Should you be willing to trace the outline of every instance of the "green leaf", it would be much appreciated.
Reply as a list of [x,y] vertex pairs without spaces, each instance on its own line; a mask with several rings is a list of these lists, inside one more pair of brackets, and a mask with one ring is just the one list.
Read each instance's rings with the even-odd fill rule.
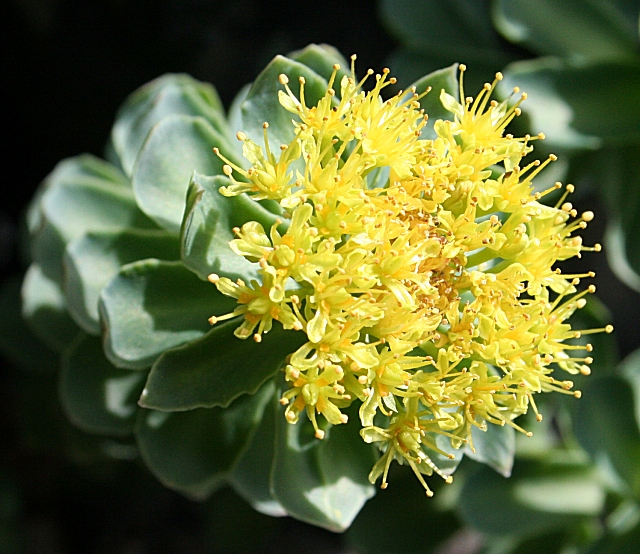
[[45,189],[39,201],[40,218],[33,216],[33,224],[37,226],[33,240],[32,254],[35,261],[39,263],[47,275],[58,282],[62,280],[62,257],[67,243],[92,231],[120,230],[132,227],[141,228],[150,228],[156,225],[137,208],[128,180],[111,165],[90,156],[84,156],[67,160],[52,173],[44,183]]
[[119,169],[113,165],[91,155],[84,154],[72,158],[68,158],[59,162],[48,176],[44,180],[36,192],[29,206],[27,213],[27,219],[28,229],[31,234],[35,234],[42,222],[41,202],[43,194],[49,189],[70,182],[107,182],[115,186],[122,186],[126,187],[130,185]]
[[141,209],[162,227],[173,233],[178,233],[185,209],[185,198],[190,178],[194,171],[209,175],[221,174],[224,162],[212,151],[215,146],[229,157],[228,139],[216,131],[203,117],[179,116],[170,116],[165,118],[153,128],[143,146],[137,159],[132,178],[134,194]]
[[269,122],[269,140],[272,145],[288,144],[294,139],[294,128],[291,122],[296,116],[280,105],[277,92],[285,89],[278,81],[279,74],[287,74],[292,92],[297,95],[299,91],[298,79],[303,76],[305,80],[304,91],[307,106],[313,106],[323,97],[327,89],[327,81],[305,65],[282,56],[276,56],[256,79],[241,107],[243,126],[243,130],[247,136],[259,144],[263,144],[263,123]]
[[[242,87],[232,101],[228,113],[228,125],[230,130],[234,134],[243,129],[241,106],[246,98],[252,84],[247,84]],[[242,142],[236,140],[232,140],[231,143],[234,152],[241,166],[246,168],[248,163],[243,157],[242,148]]]
[[434,491],[434,499],[427,498],[423,489],[408,466],[400,467],[395,463],[390,469],[389,485],[387,489],[379,491],[372,499],[367,502],[345,534],[345,540],[351,551],[363,554],[422,554],[440,552],[445,552],[443,542],[453,537],[460,529],[460,523],[453,512],[443,507],[445,497],[455,490],[456,485],[447,485],[438,476],[428,483]]
[[626,533],[618,535],[607,534],[599,541],[586,551],[586,554],[636,554],[640,541],[640,524]]
[[226,135],[228,131],[221,102],[215,89],[209,84],[198,81],[186,74],[166,74],[148,83],[131,94],[119,109],[111,136],[113,147],[120,159],[126,174],[131,175],[137,157],[149,132],[155,125],[168,116],[177,115],[202,116],[219,132]]
[[[233,333],[240,323],[238,318],[217,325],[202,338],[165,352],[154,364],[140,402],[145,407],[161,410],[185,410],[200,407],[226,406],[240,395],[254,392],[278,370],[288,355],[296,351],[306,340],[304,333],[283,329],[277,321],[270,332],[264,335],[262,342],[238,339]],[[215,308],[214,313],[221,313]]]
[[339,92],[342,77],[350,75],[347,71],[351,65],[338,50],[332,46],[325,44],[310,44],[303,49],[292,52],[286,56],[290,59],[303,64],[328,81],[333,72],[333,67],[336,63],[341,66],[337,73],[333,88]]
[[146,230],[130,229],[118,231],[93,232],[76,239],[67,246],[64,259],[64,289],[69,313],[86,332],[97,335],[101,333],[98,309],[100,292],[120,270],[121,266],[141,259],[156,258],[169,261],[178,260],[180,256],[178,238],[162,230]]
[[489,0],[458,0],[454,2],[441,2],[437,0],[422,0],[418,2],[411,0],[383,0],[380,4],[381,20],[402,43],[417,50],[435,54],[448,50],[460,60],[459,53],[463,56],[468,50],[487,49],[499,47],[499,38],[490,21]]
[[227,408],[199,409],[182,412],[161,412],[150,410],[140,410],[135,429],[136,436],[142,457],[151,471],[164,485],[197,499],[204,499],[223,483],[246,448],[262,416],[265,405],[273,395],[274,388],[272,384],[264,387],[254,395],[244,395]]
[[207,539],[207,552],[236,554],[265,552],[265,545],[279,544],[278,539],[290,521],[284,521],[257,512],[231,489],[226,487],[218,491],[208,500],[204,517],[204,529]]
[[472,437],[475,449],[474,453],[468,445],[465,446],[465,455],[479,462],[487,465],[504,477],[509,477],[512,471],[516,447],[515,434],[515,430],[509,426],[501,426],[492,424],[488,424],[487,431],[483,431],[474,426],[472,428]]
[[181,232],[181,240],[182,258],[185,265],[204,279],[213,272],[234,279],[241,278],[247,282],[257,276],[257,264],[253,264],[231,250],[228,243],[235,238],[232,229],[241,226],[248,221],[258,221],[268,231],[276,221],[276,216],[245,194],[231,197],[226,197],[219,193],[219,188],[232,183],[226,176],[209,177],[195,173],[192,177],[187,196],[186,210]]
[[530,119],[533,133],[543,132],[547,138],[546,143],[551,146],[573,148],[597,148],[606,143],[616,144],[640,138],[640,105],[637,101],[637,92],[640,88],[640,63],[603,63],[585,66],[568,64],[554,58],[517,62],[505,69],[505,79],[499,84],[499,90],[506,94],[516,85],[528,93],[528,99],[522,107]]
[[633,395],[635,410],[636,421],[640,423],[640,348],[627,356],[620,364],[618,368],[619,373],[630,383],[633,390]]
[[636,495],[640,494],[640,432],[636,418],[636,409],[631,385],[621,377],[613,376],[606,376],[599,378],[594,378],[583,391],[574,423],[575,434],[583,447],[596,459],[605,457],[623,480]]
[[100,312],[105,329],[105,351],[110,361],[119,368],[140,369],[149,367],[165,350],[199,338],[210,329],[208,318],[214,313],[229,313],[236,307],[236,301],[219,293],[214,285],[202,281],[179,262],[167,262],[151,259],[132,263],[124,266],[116,277],[101,291]]
[[143,388],[146,375],[142,372],[133,372],[114,368],[105,357],[100,338],[80,334],[64,355],[59,387],[62,406],[68,418],[77,426],[86,432],[107,435],[127,436],[132,432],[137,408],[136,402]]
[[22,287],[22,314],[35,335],[54,351],[60,352],[75,338],[79,330],[66,311],[64,296],[58,284],[46,276],[37,264],[32,264],[27,271]]
[[459,511],[463,520],[484,533],[498,535],[531,535],[562,528],[576,523],[579,519],[598,515],[604,506],[605,494],[592,469],[588,466],[563,460],[556,463],[527,462],[520,460],[515,465],[512,477],[505,479],[487,467],[482,467],[467,479],[460,494]]
[[297,424],[288,424],[282,411],[276,417],[276,449],[272,472],[272,492],[287,512],[298,519],[339,533],[348,528],[366,501],[375,494],[375,489],[368,481],[368,474],[376,459],[373,448],[361,440],[357,412],[353,413],[349,423],[328,428],[324,439],[320,441],[314,437],[314,430],[308,418],[302,416]]
[[272,399],[266,406],[261,422],[254,435],[250,444],[236,465],[229,479],[230,484],[239,495],[252,505],[254,509],[262,513],[273,516],[284,516],[288,514],[273,496],[270,485],[271,468],[275,452],[275,417],[283,417],[274,391]]
[[[464,87],[467,94],[475,95],[482,87],[485,82],[490,82],[494,79],[496,71],[504,67],[515,59],[498,50],[480,54],[468,52],[463,55],[445,54],[427,54],[401,46],[388,57],[387,64],[392,70],[391,74],[397,78],[401,84],[410,83],[421,79],[424,75],[436,72],[443,68],[462,61],[468,65],[464,75]],[[456,90],[455,97],[459,96]]]
[[500,38],[493,28],[490,19],[489,0],[457,0],[453,2],[443,2],[436,0],[423,0],[419,2],[412,0],[385,0],[380,3],[381,19],[401,43],[401,47],[394,52],[387,62],[394,76],[404,83],[411,82],[428,73],[457,62],[464,62],[468,67],[465,77],[466,89],[474,94],[486,81],[492,81],[494,73],[516,58],[517,54],[502,49]]
[[640,233],[640,144],[629,144],[603,149],[595,155],[592,174],[610,211],[611,216],[605,237],[605,250],[610,266],[618,278],[631,288],[640,292],[640,243],[636,238]]
[[[584,335],[572,343],[576,344],[592,344],[593,350],[589,355],[595,360],[590,366],[594,375],[603,375],[612,373],[619,361],[617,342],[614,334],[602,333]],[[572,328],[576,330],[584,330],[602,328],[611,323],[613,316],[606,306],[594,295],[590,295],[584,308],[576,311],[571,317]],[[586,384],[592,377],[576,375],[571,377],[579,388]]]
[[449,67],[435,71],[415,81],[409,88],[415,87],[417,93],[421,95],[429,86],[433,90],[420,99],[420,104],[429,118],[428,123],[422,130],[421,139],[435,139],[437,136],[433,128],[434,121],[441,119],[448,120],[453,120],[453,114],[444,108],[440,99],[440,93],[443,90],[457,99],[459,95],[457,74],[458,70],[458,64],[454,64]]
[[37,371],[57,370],[59,366],[59,359],[55,352],[45,345],[33,332],[27,325],[22,315],[22,308],[21,291],[22,279],[16,276],[5,281],[0,288],[0,312],[2,316],[0,320],[0,350],[5,357],[18,366]]
[[[638,50],[637,30],[622,5],[629,2],[582,0],[564,0],[560,2],[552,0],[538,0],[534,2],[526,0],[497,0],[493,5],[493,20],[497,29],[509,40],[527,47],[541,55],[552,55],[566,57],[580,62],[625,59],[636,57]],[[639,8],[635,2],[635,9],[633,15],[637,16]]]

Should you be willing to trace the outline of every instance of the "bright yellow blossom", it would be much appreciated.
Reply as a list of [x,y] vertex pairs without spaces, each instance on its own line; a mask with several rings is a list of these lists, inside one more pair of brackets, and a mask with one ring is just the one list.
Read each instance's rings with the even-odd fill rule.
[[[255,221],[244,224],[229,245],[239,255],[259,264],[261,280],[246,284],[215,275],[209,277],[222,293],[238,299],[238,308],[229,314],[212,317],[210,321],[243,316],[235,336],[260,340],[276,320],[292,332],[305,332],[308,341],[288,358],[284,376],[291,386],[281,398],[287,420],[293,424],[304,410],[322,439],[316,417],[319,413],[334,425],[348,422],[341,410],[358,400],[363,440],[377,443],[384,453],[370,474],[372,482],[382,475],[384,489],[391,460],[410,465],[430,495],[422,474],[438,473],[450,481],[433,463],[428,452],[446,455],[434,442],[437,435],[447,437],[454,449],[472,441],[472,427],[485,430],[488,424],[507,425],[524,432],[513,420],[532,407],[540,420],[533,394],[554,390],[579,396],[571,382],[553,377],[554,370],[588,374],[591,357],[572,354],[592,347],[568,343],[586,332],[573,331],[567,319],[585,304],[584,295],[595,287],[576,293],[581,278],[594,275],[563,275],[555,263],[601,247],[585,247],[575,232],[585,227],[593,213],[579,214],[566,200],[571,184],[555,207],[540,203],[541,197],[562,187],[559,183],[543,193],[534,192],[532,180],[555,156],[523,165],[523,160],[532,150],[531,142],[544,136],[515,138],[504,129],[519,112],[524,93],[515,102],[490,100],[501,74],[474,99],[463,95],[464,66],[460,66],[460,102],[442,90],[440,100],[455,118],[435,123],[436,140],[420,138],[427,119],[415,89],[383,99],[383,89],[396,81],[384,70],[369,93],[361,89],[366,78],[357,83],[352,65],[351,76],[335,83],[339,67],[335,66],[325,95],[314,107],[306,104],[303,78],[296,97],[285,74],[280,76],[280,104],[295,115],[293,140],[276,157],[271,151],[265,122],[263,148],[237,133],[250,167],[247,171],[228,162],[224,170],[233,183],[219,191],[227,197],[245,192],[257,200],[268,199],[279,201],[290,224],[283,235],[281,220],[268,231]],[[370,186],[370,177],[383,170],[389,172],[385,186]],[[386,429],[373,423],[388,420]]]

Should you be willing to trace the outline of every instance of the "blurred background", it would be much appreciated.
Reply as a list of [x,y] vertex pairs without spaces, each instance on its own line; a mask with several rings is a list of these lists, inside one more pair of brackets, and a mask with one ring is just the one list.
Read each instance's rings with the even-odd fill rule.
[[[184,72],[214,84],[226,106],[243,85],[252,81],[274,54],[285,54],[313,42],[333,44],[346,56],[357,52],[359,70],[388,66],[404,85],[431,71],[460,61],[468,64],[470,93],[505,67],[508,85],[519,84],[537,98],[522,106],[532,114],[520,124],[524,130],[547,131],[550,143],[541,145],[542,157],[549,148],[565,159],[553,178],[578,185],[574,201],[579,210],[592,209],[597,217],[584,234],[586,243],[604,242],[609,223],[609,244],[619,249],[616,256],[590,255],[575,268],[596,270],[600,301],[595,317],[616,324],[615,341],[600,362],[606,373],[620,360],[640,346],[640,279],[634,273],[640,264],[640,152],[640,49],[638,45],[638,0],[598,1],[538,2],[538,12],[523,1],[355,1],[325,0],[321,2],[238,0],[5,0],[0,7],[2,82],[10,100],[4,111],[6,137],[3,152],[8,173],[3,180],[0,207],[0,269],[3,281],[15,293],[24,264],[19,239],[24,209],[38,185],[60,159],[85,152],[101,156],[117,109],[130,92],[164,72]],[[366,540],[366,524],[357,522],[348,536],[339,536],[290,520],[276,520],[257,514],[226,490],[204,504],[191,502],[157,484],[133,458],[136,453],[122,448],[105,460],[92,440],[66,423],[56,402],[56,377],[52,367],[28,372],[14,370],[19,357],[10,353],[2,361],[0,388],[0,552],[67,553],[280,552],[289,547],[311,552],[431,552],[450,553],[497,552],[479,531],[484,524],[455,511],[455,499],[427,524],[419,512],[424,500],[406,497],[407,533],[418,533],[422,546],[395,544],[380,535],[377,547]],[[565,536],[552,525],[540,529],[553,552],[567,552]],[[545,116],[553,101],[570,106],[578,115],[571,126],[562,121],[561,111]],[[528,552],[525,542],[535,535],[532,530],[504,544],[502,552]],[[380,496],[362,512],[369,523],[383,519]],[[5,343],[13,341],[6,325],[1,330]],[[589,544],[599,534],[587,538],[570,544]],[[489,536],[500,529],[489,526]]]

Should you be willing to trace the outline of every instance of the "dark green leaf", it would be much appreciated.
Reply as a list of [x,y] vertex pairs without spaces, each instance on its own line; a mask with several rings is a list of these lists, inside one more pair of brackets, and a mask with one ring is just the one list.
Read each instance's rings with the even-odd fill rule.
[[267,404],[260,424],[256,431],[250,444],[245,452],[236,465],[230,477],[230,483],[236,492],[257,510],[262,513],[273,516],[283,516],[287,515],[284,509],[271,493],[270,480],[272,463],[275,452],[274,448],[275,436],[275,417],[282,417],[282,413],[274,391],[272,400]]
[[38,371],[57,370],[59,366],[59,359],[55,352],[46,346],[33,332],[26,324],[22,314],[21,285],[22,281],[18,276],[5,281],[0,288],[0,312],[2,316],[0,320],[0,350],[5,357],[17,365],[26,368]]
[[61,352],[78,334],[79,330],[66,311],[65,300],[59,285],[44,275],[40,268],[37,264],[32,264],[26,273],[22,287],[22,314],[35,335],[54,351]]
[[617,143],[640,138],[640,105],[637,101],[637,92],[640,88],[640,63],[603,63],[585,66],[564,63],[554,58],[517,62],[505,69],[505,78],[499,88],[506,94],[515,85],[528,93],[528,99],[522,107],[530,119],[532,132],[536,134],[542,132],[546,135],[548,144],[556,147],[579,148],[596,148],[605,143]]
[[636,554],[640,540],[640,525],[637,525],[635,528],[621,535],[616,535],[608,534],[586,551],[586,554]]
[[[242,394],[254,392],[278,370],[286,356],[296,351],[306,340],[304,333],[284,329],[276,322],[270,332],[264,335],[262,342],[258,343],[250,339],[242,340],[235,337],[233,332],[241,323],[236,319],[215,325],[211,331],[200,339],[165,352],[154,365],[141,398],[141,405],[154,409],[174,411],[204,407],[225,406]],[[206,306],[215,307],[213,301]]]
[[[638,51],[638,42],[637,31],[631,19],[621,5],[626,2],[582,0],[564,0],[560,2],[552,0],[498,0],[494,3],[493,18],[496,27],[507,39],[524,45],[541,55],[553,55],[571,58],[577,61],[596,61],[634,58]],[[640,7],[636,3],[633,16],[637,16]]]
[[273,385],[267,385],[254,395],[244,395],[227,408],[199,409],[182,412],[161,412],[150,410],[140,410],[135,432],[142,456],[150,470],[167,486],[180,491],[193,498],[204,499],[222,484],[249,443],[253,433],[261,418],[265,405],[273,395]]
[[180,259],[179,242],[176,236],[160,230],[146,230],[130,229],[118,231],[93,232],[76,239],[67,246],[64,259],[64,287],[68,310],[76,322],[87,332],[93,334],[100,334],[101,330],[98,311],[98,302],[101,291],[119,271],[121,266],[141,259],[154,258],[170,261]]
[[148,368],[165,350],[202,337],[210,328],[208,318],[214,313],[220,314],[231,312],[236,306],[235,299],[220,294],[214,285],[202,281],[179,262],[166,262],[150,259],[126,265],[101,293],[100,311],[105,330],[105,351],[111,362],[118,367],[133,369]]
[[428,124],[422,130],[421,138],[426,139],[435,139],[436,135],[433,129],[433,125],[435,121],[440,119],[453,120],[453,114],[445,109],[440,100],[440,93],[443,90],[457,99],[459,95],[457,74],[458,68],[458,63],[449,67],[435,71],[419,79],[408,88],[415,87],[417,93],[421,94],[430,86],[432,91],[420,99],[420,104],[429,117]]
[[501,47],[500,40],[490,21],[489,0],[458,0],[447,2],[436,0],[385,0],[380,3],[382,20],[403,45],[392,54],[388,62],[393,74],[403,83],[411,82],[426,74],[458,62],[467,64],[468,70],[465,76],[468,91],[474,94],[486,80],[492,81],[494,73],[516,58],[517,54],[508,52]]
[[337,49],[332,46],[325,44],[310,44],[303,49],[289,53],[287,57],[295,61],[303,64],[328,81],[333,73],[333,67],[336,63],[342,67],[338,71],[333,87],[336,91],[340,89],[341,79],[349,74],[348,70],[350,66],[348,61],[344,57]]
[[640,433],[637,422],[632,387],[623,378],[615,376],[606,376],[601,378],[594,378],[584,390],[579,405],[574,423],[575,433],[583,447],[596,459],[606,456],[613,467],[634,493],[640,494]]
[[190,178],[194,171],[209,175],[221,174],[224,162],[211,150],[216,147],[229,156],[229,140],[218,132],[203,117],[179,116],[170,116],[165,118],[152,129],[139,154],[132,177],[133,187],[137,202],[142,210],[162,227],[173,233],[178,233],[185,209],[185,198]]
[[127,435],[132,432],[137,408],[137,400],[143,388],[146,375],[142,372],[133,372],[114,368],[105,357],[100,338],[81,334],[72,344],[63,357],[63,366],[59,384],[62,405],[68,418],[77,426],[86,432],[110,435]]
[[111,135],[113,146],[121,161],[122,166],[127,174],[131,175],[138,154],[150,130],[165,117],[176,115],[203,116],[219,133],[228,134],[222,105],[215,89],[209,84],[198,81],[186,74],[166,74],[148,83],[130,95],[119,109]]
[[611,216],[605,238],[607,258],[612,269],[618,278],[631,288],[640,292],[640,243],[637,239],[640,233],[640,147],[638,143],[606,148],[596,154],[593,175],[598,184],[598,188],[609,208]]
[[241,227],[246,221],[259,221],[267,231],[276,221],[276,216],[244,194],[232,197],[226,197],[219,193],[219,188],[232,183],[226,176],[208,177],[195,173],[192,177],[187,196],[186,210],[181,232],[182,258],[185,265],[204,279],[212,272],[235,279],[240,278],[248,282],[252,278],[257,278],[256,265],[251,263],[231,250],[228,243],[236,237],[231,230],[235,227]]
[[[615,335],[606,333],[587,334],[572,343],[592,344],[593,350],[589,355],[595,360],[591,366],[594,375],[603,375],[612,373],[619,360],[619,355]],[[579,330],[602,328],[611,323],[613,316],[606,306],[594,295],[590,295],[584,308],[575,312],[571,319],[572,328]],[[592,378],[577,375],[572,378],[579,388]]]
[[292,92],[297,95],[299,91],[298,79],[303,76],[305,80],[304,86],[306,105],[311,106],[315,105],[324,95],[327,89],[327,81],[305,65],[282,56],[276,56],[255,80],[241,108],[244,132],[259,145],[263,144],[263,123],[269,122],[269,139],[271,144],[277,145],[290,143],[294,137],[294,128],[291,122],[296,116],[282,107],[278,99],[278,91],[284,91],[284,87],[279,82],[278,78],[281,73],[287,75]]
[[426,498],[424,490],[408,466],[400,467],[395,463],[390,470],[389,485],[387,489],[379,491],[372,499],[367,502],[345,534],[346,542],[354,552],[365,554],[424,554],[444,551],[442,542],[450,538],[460,529],[460,524],[454,513],[443,508],[443,500],[454,486],[445,484],[438,476],[428,483],[434,491],[434,498]]
[[488,49],[499,46],[499,38],[490,21],[489,0],[458,0],[450,2],[440,2],[436,0],[422,0],[418,2],[411,0],[383,0],[380,4],[382,21],[388,26],[390,31],[404,44],[421,51],[434,54],[447,50],[464,53],[474,49]]
[[[467,95],[475,95],[482,87],[485,82],[491,82],[494,78],[496,71],[504,67],[514,59],[497,50],[480,54],[469,51],[463,55],[447,54],[427,54],[404,47],[400,47],[394,51],[388,59],[387,63],[395,77],[404,85],[421,79],[424,75],[436,72],[443,68],[463,61],[467,66],[464,77],[464,87]],[[458,96],[457,91],[454,96]]]
[[521,460],[515,464],[512,477],[505,479],[487,467],[482,467],[467,479],[460,494],[460,513],[464,521],[485,533],[499,535],[527,535],[560,529],[573,524],[581,518],[595,516],[603,509],[605,494],[593,471],[588,465],[572,463],[562,460],[557,464],[547,459],[546,463],[536,462],[526,462]]
[[278,544],[277,536],[289,522],[267,516],[257,512],[230,488],[224,487],[213,495],[207,503],[205,527],[208,539],[208,543],[214,550],[207,550],[207,552],[242,554],[265,552],[265,545]]
[[366,501],[374,495],[375,489],[368,481],[368,475],[376,459],[373,448],[362,440],[359,434],[359,422],[356,412],[347,424],[330,427],[322,441],[315,438],[313,426],[304,415],[297,424],[288,424],[282,411],[276,418],[276,449],[272,472],[272,492],[287,512],[298,519],[339,533],[348,528]]
[[620,374],[624,376],[631,385],[633,390],[633,396],[635,408],[636,421],[640,423],[640,348],[627,356],[621,363],[618,369]]
[[513,466],[516,445],[515,438],[515,430],[509,426],[502,426],[489,424],[485,433],[476,427],[472,427],[472,437],[475,449],[474,453],[468,445],[465,448],[465,455],[492,468],[504,477],[510,477]]

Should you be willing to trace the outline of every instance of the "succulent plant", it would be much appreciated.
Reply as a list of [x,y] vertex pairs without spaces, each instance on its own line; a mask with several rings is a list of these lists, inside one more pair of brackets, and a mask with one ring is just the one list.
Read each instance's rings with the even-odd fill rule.
[[455,66],[434,72],[384,101],[381,92],[393,80],[384,69],[365,93],[351,65],[331,47],[312,45],[287,57],[278,56],[237,97],[226,116],[214,88],[185,75],[165,75],[134,92],[118,111],[105,161],[86,155],[62,161],[43,183],[27,214],[33,260],[23,284],[23,312],[35,332],[51,348],[62,353],[61,400],[69,419],[86,432],[121,437],[133,436],[148,468],[166,485],[196,499],[205,499],[226,482],[260,512],[294,517],[338,532],[347,528],[375,490],[373,484],[381,475],[384,488],[391,461],[409,464],[429,495],[431,491],[422,474],[438,473],[448,482],[464,454],[509,475],[515,450],[516,417],[532,407],[540,421],[533,394],[546,391],[572,392],[572,383],[551,375],[553,369],[588,375],[590,358],[570,353],[591,348],[581,337],[608,327],[575,332],[566,320],[586,303],[575,287],[590,274],[564,275],[553,264],[589,249],[573,234],[594,217],[589,211],[578,216],[564,194],[552,207],[538,201],[560,187],[536,192],[531,180],[549,162],[524,161],[535,137],[514,138],[503,129],[520,111],[518,99],[490,100],[501,75],[473,100],[467,100]]

